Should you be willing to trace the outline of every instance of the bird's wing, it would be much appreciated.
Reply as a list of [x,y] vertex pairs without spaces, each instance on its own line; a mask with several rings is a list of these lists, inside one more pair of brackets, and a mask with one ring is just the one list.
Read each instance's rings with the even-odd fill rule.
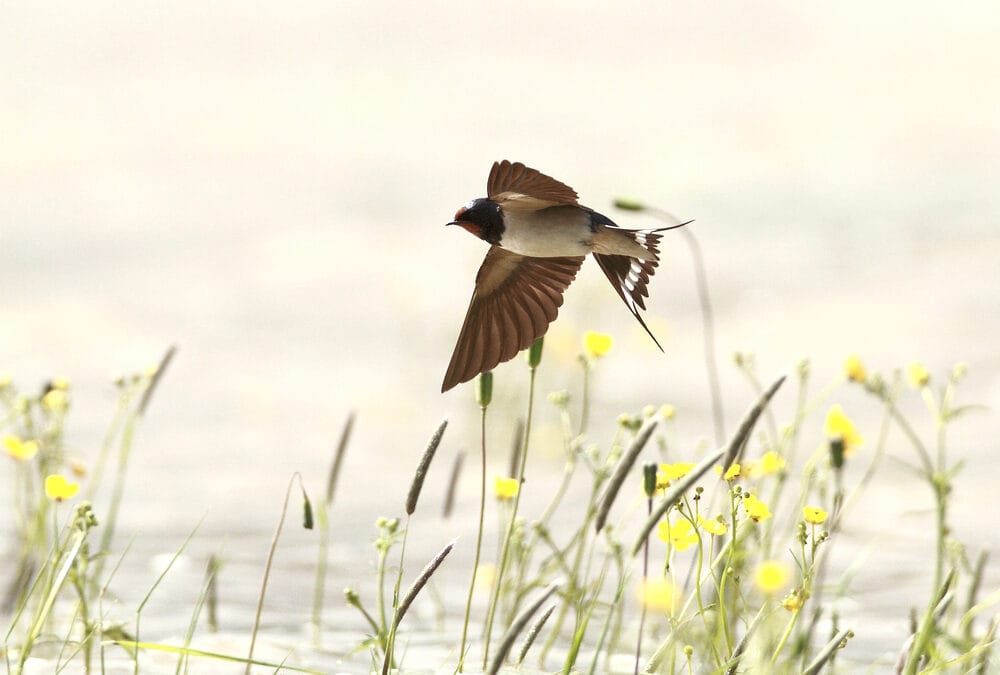
[[563,301],[563,293],[575,277],[583,261],[584,256],[538,258],[522,256],[493,245],[488,252],[476,278],[476,286],[453,354],[442,385],[442,393],[514,357],[519,351],[525,349],[546,332],[549,324],[556,318]]
[[537,210],[558,205],[577,205],[577,194],[572,188],[519,162],[510,163],[507,159],[493,164],[488,180],[487,191],[488,198],[500,204],[506,209]]

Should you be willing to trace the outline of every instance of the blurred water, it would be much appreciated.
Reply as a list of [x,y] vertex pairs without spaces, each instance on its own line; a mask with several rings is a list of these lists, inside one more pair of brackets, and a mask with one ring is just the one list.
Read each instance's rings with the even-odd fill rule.
[[[809,356],[817,384],[835,375],[845,354],[858,351],[872,369],[887,370],[918,358],[940,379],[959,359],[970,364],[962,402],[1000,403],[999,275],[1000,61],[995,45],[1000,16],[992,2],[967,3],[947,11],[904,3],[641,5],[628,11],[603,3],[540,3],[492,9],[440,1],[408,6],[306,2],[290,8],[223,2],[123,8],[114,2],[41,8],[33,3],[5,3],[0,14],[0,224],[0,366],[29,388],[58,373],[75,384],[69,444],[84,459],[92,459],[115,400],[106,375],[153,363],[170,343],[181,348],[140,431],[122,522],[123,538],[136,537],[124,584],[141,597],[151,579],[146,560],[174,548],[205,513],[192,558],[200,561],[219,545],[248,565],[231,569],[235,623],[245,625],[287,475],[298,469],[318,494],[341,423],[352,408],[359,419],[338,505],[341,558],[329,587],[370,582],[366,544],[375,516],[396,514],[425,438],[443,416],[451,419],[447,452],[476,447],[477,414],[466,386],[442,396],[438,389],[484,250],[483,243],[442,226],[458,206],[481,193],[492,160],[521,160],[573,185],[586,203],[633,227],[650,221],[610,210],[613,196],[631,193],[691,219],[708,261],[721,359],[738,349],[755,351],[763,378],[773,377]],[[583,329],[612,332],[617,344],[597,380],[598,441],[606,442],[617,413],[668,400],[678,406],[681,441],[687,448],[710,433],[698,309],[689,258],[680,238],[669,238],[652,290],[650,323],[665,342],[665,356],[653,348],[588,262],[551,333],[540,389],[578,388],[572,357]],[[857,586],[865,603],[854,615],[878,617],[851,645],[859,654],[878,655],[904,640],[906,598],[926,592],[932,543],[924,489],[892,463],[846,533],[861,551],[885,538]],[[996,416],[992,411],[959,422],[950,447],[968,460],[955,489],[953,523],[977,547],[998,548],[988,509]],[[753,396],[732,368],[722,367],[729,425]],[[523,365],[497,369],[497,399],[518,402],[524,385]],[[292,570],[274,611],[296,626],[302,579]],[[193,600],[174,596],[152,634],[180,632]],[[854,409],[874,439],[875,407],[845,392]],[[424,559],[466,526],[452,523],[446,538],[416,544]],[[535,458],[540,477],[559,472],[558,452]],[[507,448],[510,430],[492,428],[491,446]],[[309,553],[289,551],[291,567],[308,568]],[[467,471],[463,497],[473,501],[475,478]]]

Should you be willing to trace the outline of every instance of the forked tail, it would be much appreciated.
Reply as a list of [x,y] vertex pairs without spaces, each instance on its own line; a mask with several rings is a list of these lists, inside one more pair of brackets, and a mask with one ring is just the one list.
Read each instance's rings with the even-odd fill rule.
[[646,309],[644,298],[648,297],[648,283],[658,264],[659,249],[658,245],[662,237],[660,232],[684,226],[692,221],[688,221],[677,225],[646,230],[632,230],[618,229],[617,233],[626,234],[651,254],[650,258],[646,259],[624,255],[594,253],[595,258],[609,280],[629,310],[658,347],[663,351],[662,346],[646,324],[639,312]]

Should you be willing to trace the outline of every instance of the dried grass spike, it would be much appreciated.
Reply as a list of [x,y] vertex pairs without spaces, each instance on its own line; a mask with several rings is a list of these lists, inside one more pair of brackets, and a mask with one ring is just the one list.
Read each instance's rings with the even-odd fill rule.
[[488,671],[488,675],[496,675],[502,667],[508,653],[517,637],[525,627],[531,618],[556,590],[563,584],[560,580],[548,586],[544,592],[534,601],[520,612],[511,624],[501,640]]
[[406,502],[406,511],[407,515],[412,515],[415,510],[422,486],[431,462],[440,442],[448,423],[445,419],[439,426],[431,438],[419,464],[410,487]]
[[333,500],[336,485],[342,463],[352,432],[355,420],[355,412],[351,410],[344,425],[334,456],[329,473],[326,487],[325,500],[327,505],[331,505]]
[[425,586],[429,579],[449,554],[450,554],[457,540],[453,540],[440,551],[424,568],[411,585],[399,606],[394,623],[397,627],[419,592]]
[[629,448],[622,456],[609,482],[601,502],[595,521],[596,532],[600,532],[604,525],[611,507],[620,489],[639,454],[648,441],[658,422],[658,418],[652,417],[638,433]]
[[748,411],[729,444],[722,463],[723,473],[728,470],[733,463],[738,461],[754,427],[760,416],[770,400],[786,379],[786,376],[781,376],[765,391],[753,407]]

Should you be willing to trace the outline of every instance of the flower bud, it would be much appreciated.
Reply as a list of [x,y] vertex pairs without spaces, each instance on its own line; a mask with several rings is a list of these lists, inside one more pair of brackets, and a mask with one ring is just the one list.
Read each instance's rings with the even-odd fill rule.
[[483,409],[487,408],[491,402],[493,385],[493,376],[492,371],[486,371],[479,376],[477,384],[476,397],[477,404]]
[[544,339],[544,335],[536,339],[532,344],[528,352],[528,365],[533,370],[539,366],[542,355]]
[[644,494],[649,498],[651,498],[655,492],[657,480],[657,475],[658,465],[655,463],[648,463],[643,466],[643,486]]

